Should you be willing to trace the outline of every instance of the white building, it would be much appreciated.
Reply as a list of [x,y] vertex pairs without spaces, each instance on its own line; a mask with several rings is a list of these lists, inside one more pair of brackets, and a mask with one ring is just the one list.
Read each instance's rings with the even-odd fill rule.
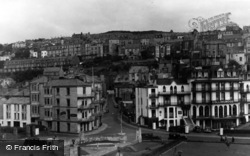
[[47,56],[48,56],[48,52],[46,51],[41,51],[41,57],[43,58]]
[[29,124],[31,123],[30,106],[30,98],[28,97],[9,97],[11,98],[7,99],[6,100],[3,104],[3,121],[2,126],[19,127],[24,127]]
[[167,132],[170,126],[181,126],[181,119],[188,117],[189,112],[190,98],[190,89],[189,84],[177,81],[178,80],[164,79],[158,79],[156,85],[151,86],[139,87],[136,88],[136,122],[142,125],[146,125],[153,128],[160,127],[166,127]]

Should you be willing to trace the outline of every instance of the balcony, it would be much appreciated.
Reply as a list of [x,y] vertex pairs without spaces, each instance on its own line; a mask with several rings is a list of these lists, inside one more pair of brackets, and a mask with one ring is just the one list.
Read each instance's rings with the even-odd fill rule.
[[44,120],[48,121],[52,121],[53,119],[53,117],[44,117]]
[[170,101],[168,102],[159,103],[158,105],[160,107],[166,107],[171,106],[171,102]]
[[250,90],[249,89],[245,89],[241,88],[240,91],[242,93],[250,93]]
[[39,118],[40,116],[40,114],[31,114],[31,117],[34,118]]
[[180,91],[166,91],[164,92],[160,92],[157,94],[162,95],[176,95],[181,94],[179,95],[188,94],[192,93],[189,91],[182,91],[184,92]]
[[206,92],[211,90],[211,88],[210,87],[206,88],[199,88],[193,87],[192,90],[193,91],[199,92],[197,91],[202,92]]
[[213,91],[238,91],[239,89],[239,87],[216,87],[211,89]]
[[102,116],[103,114],[103,112],[95,112],[97,113],[92,113],[92,116],[99,117],[97,116]]
[[152,93],[148,95],[150,96],[148,97],[153,98],[157,98],[159,96],[155,93]]
[[94,109],[94,105],[92,104],[90,104],[86,106],[84,105],[82,105],[78,106],[78,110],[83,110]]
[[94,100],[90,103],[93,104],[104,104],[105,102],[105,100],[103,99],[99,100]]
[[250,103],[250,99],[241,99],[241,102],[246,103]]
[[92,94],[77,94],[77,97],[80,98],[89,98],[94,97],[94,93],[90,93]]
[[236,119],[240,117],[240,115],[228,115],[220,116],[216,115],[218,116],[213,115],[215,116],[210,115],[208,116],[197,116],[192,118],[202,120],[206,119],[208,119],[219,120],[217,119],[223,120],[232,119]]
[[90,122],[95,120],[95,116],[90,116],[90,117],[78,119],[78,122]]
[[230,104],[240,102],[239,100],[218,100],[214,101],[211,101],[212,104]]
[[209,100],[205,101],[207,100],[192,100],[192,102],[191,100],[192,104],[211,104],[211,101]]
[[158,109],[159,107],[159,105],[151,105],[146,108],[150,109]]

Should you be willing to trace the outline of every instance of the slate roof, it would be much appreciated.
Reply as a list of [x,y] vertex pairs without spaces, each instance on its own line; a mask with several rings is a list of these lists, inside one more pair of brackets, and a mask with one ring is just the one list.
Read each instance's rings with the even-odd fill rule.
[[6,104],[30,104],[30,98],[28,97],[11,97],[4,102]]
[[164,78],[162,79],[157,79],[157,84],[160,85],[170,85],[173,81],[177,84],[179,85],[182,84],[189,84],[185,81],[180,80],[168,79]]
[[76,79],[56,79],[58,80],[53,80],[49,81],[47,85],[56,87],[59,86],[57,87],[64,86],[70,86],[68,87],[73,86],[71,87],[76,86],[91,86],[91,83],[86,83],[80,80]]

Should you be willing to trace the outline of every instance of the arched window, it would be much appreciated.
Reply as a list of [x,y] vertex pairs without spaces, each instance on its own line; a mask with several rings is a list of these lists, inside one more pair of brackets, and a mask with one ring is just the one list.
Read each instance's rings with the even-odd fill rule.
[[184,92],[184,86],[181,86],[181,92]]
[[219,117],[223,117],[223,107],[221,105],[219,108]]
[[216,105],[214,109],[215,113],[215,117],[218,117],[218,109]]
[[237,109],[236,105],[233,105],[233,115],[237,115]]
[[209,117],[209,107],[207,106],[205,106],[205,117]]
[[199,109],[199,116],[201,116],[202,118],[203,114],[203,106],[200,106]]
[[224,106],[224,116],[227,116],[227,106]]
[[166,88],[167,87],[163,86],[163,92],[166,92]]
[[196,118],[196,106],[193,106],[193,117]]
[[174,89],[174,93],[177,93],[177,87],[175,85]]
[[171,95],[173,92],[173,87],[171,85],[170,90]]

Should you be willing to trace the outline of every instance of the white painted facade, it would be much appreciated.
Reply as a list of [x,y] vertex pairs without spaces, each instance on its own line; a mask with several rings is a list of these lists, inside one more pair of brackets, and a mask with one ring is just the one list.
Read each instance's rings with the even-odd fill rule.
[[7,100],[6,103],[3,104],[3,122],[2,126],[19,127],[24,127],[29,124],[31,123],[30,105],[29,103],[13,103],[7,102],[10,100]]

